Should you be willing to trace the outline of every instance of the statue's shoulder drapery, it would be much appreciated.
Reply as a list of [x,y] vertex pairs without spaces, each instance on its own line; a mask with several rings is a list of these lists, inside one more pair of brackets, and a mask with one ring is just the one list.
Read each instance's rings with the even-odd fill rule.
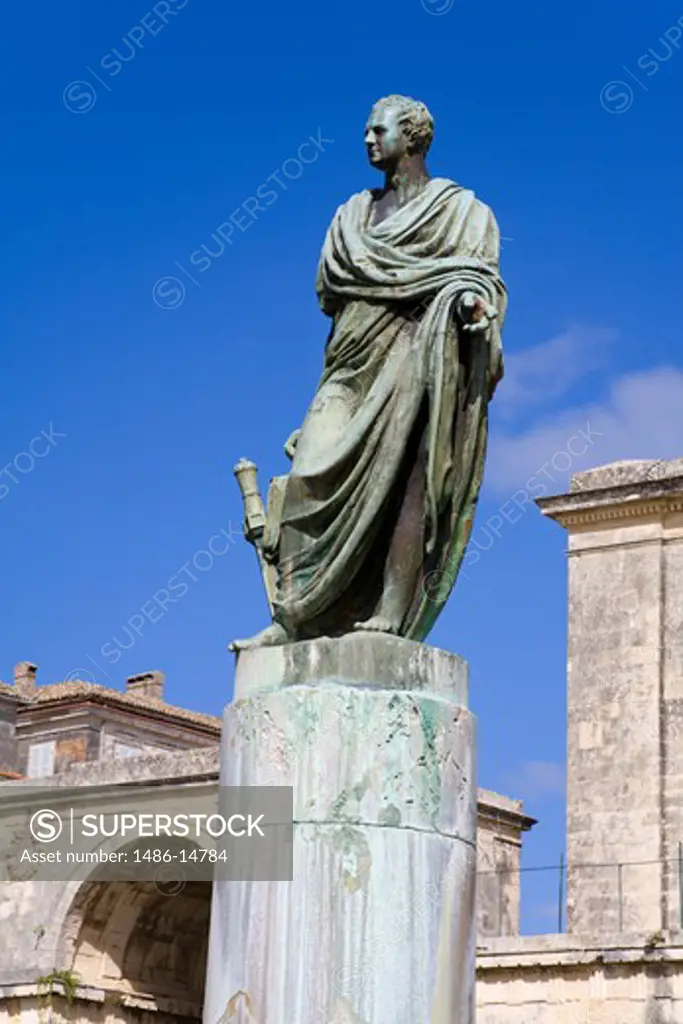
[[[371,223],[373,192],[359,192],[338,208],[326,235],[315,280],[321,307],[334,318],[321,384],[304,426],[285,491],[280,529],[278,613],[294,635],[349,630],[354,616],[362,616],[377,598],[370,566],[384,531],[391,529],[389,515],[406,474],[406,460],[414,457],[414,432],[423,430],[426,467],[423,570],[399,632],[423,640],[449,595],[464,554],[482,478],[487,436],[487,404],[502,373],[500,333],[507,297],[499,271],[499,230],[491,210],[470,191],[446,179],[432,179],[422,193],[375,226]],[[457,299],[472,291],[496,308],[498,316],[484,335],[466,336],[457,325]],[[343,386],[348,397],[343,432],[334,435],[328,412]]]

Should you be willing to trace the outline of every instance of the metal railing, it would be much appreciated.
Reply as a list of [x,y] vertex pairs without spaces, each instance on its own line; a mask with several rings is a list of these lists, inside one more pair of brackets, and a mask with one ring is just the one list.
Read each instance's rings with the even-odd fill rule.
[[[659,859],[586,863],[568,863],[563,853],[556,864],[513,868],[503,865],[477,872],[478,910],[481,932],[490,936],[565,931],[568,915],[581,917],[589,901],[593,902],[592,913],[601,916],[605,926],[618,933],[641,928],[646,905],[643,893],[648,890],[660,893],[662,899],[650,902],[648,915],[662,929],[683,928],[683,841],[674,857]],[[568,897],[572,905],[568,909]]]

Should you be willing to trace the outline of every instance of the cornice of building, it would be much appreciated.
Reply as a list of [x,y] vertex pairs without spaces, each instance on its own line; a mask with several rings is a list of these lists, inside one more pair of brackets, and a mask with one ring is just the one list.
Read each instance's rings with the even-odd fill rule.
[[542,513],[565,527],[586,524],[648,518],[683,512],[683,459],[672,462],[650,461],[619,462],[577,474],[572,479],[569,493],[535,499]]

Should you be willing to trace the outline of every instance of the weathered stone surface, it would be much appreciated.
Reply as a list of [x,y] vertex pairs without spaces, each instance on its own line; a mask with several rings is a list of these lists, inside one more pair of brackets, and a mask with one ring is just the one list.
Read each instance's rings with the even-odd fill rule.
[[466,662],[456,655],[434,647],[385,634],[370,634],[361,632],[334,639],[325,638],[277,647],[253,649],[248,656],[238,658],[235,676],[235,698],[245,697],[256,691],[296,685],[338,683],[355,686],[401,690],[420,690],[426,687],[433,695],[440,695],[463,707],[468,705],[468,675]]
[[650,946],[645,934],[625,934],[616,939],[601,934],[579,938],[565,935],[534,936],[488,940],[477,952],[477,1024],[678,1024],[683,1018],[683,936],[679,933],[661,936],[661,945]]
[[343,1012],[353,1014],[349,1019],[367,1024],[394,1021],[470,1022],[470,1001],[473,990],[474,951],[469,935],[474,911],[474,847],[438,835],[401,829],[307,824],[296,828],[294,883],[214,884],[205,1020],[218,1021],[232,1002],[239,1004],[239,993],[253,1013],[242,1020],[305,1024],[344,1019]]
[[670,461],[658,460],[624,460],[597,467],[574,474],[570,486],[570,493],[591,491],[633,484],[643,484],[655,481],[683,476],[683,458]]
[[223,751],[232,786],[278,785],[294,787],[294,821],[309,822],[342,822],[432,830],[472,842],[476,828],[476,806],[472,799],[474,734],[472,717],[467,710],[427,694],[326,683],[319,686],[289,687],[236,701],[226,714]]
[[571,493],[538,501],[543,511],[567,528],[569,556],[568,661],[567,879],[568,925],[571,932],[612,936],[621,931],[653,932],[681,926],[677,857],[683,826],[683,460],[618,463],[576,475]]
[[[209,912],[204,913],[204,933],[195,941],[194,990],[182,999],[172,999],[167,976],[159,983],[159,973],[154,967],[154,958],[183,960],[171,940],[168,922],[178,914],[184,918],[210,904],[211,885],[208,881],[191,892],[183,890],[171,896],[150,882],[135,885],[111,883],[103,892],[96,922],[93,917],[92,892],[94,883],[86,880],[69,882],[5,882],[0,885],[0,1023],[3,1019],[3,991],[21,985],[28,986],[24,994],[17,994],[31,1024],[33,982],[38,976],[47,974],[54,968],[73,970],[88,980],[89,990],[83,999],[104,999],[104,990],[128,992],[133,981],[140,999],[150,1011],[157,1007],[172,1014],[196,1016],[201,1014]],[[49,789],[82,785],[122,785],[156,781],[160,783],[159,792],[173,792],[185,785],[216,779],[218,772],[218,751],[215,747],[72,766],[65,772],[40,780],[41,788]],[[129,943],[139,930],[138,950],[147,941],[152,963],[139,972],[137,962],[127,961],[123,976],[111,972],[112,958],[128,956],[114,932],[120,919]],[[36,787],[35,778],[0,785],[0,798]],[[150,931],[158,932],[159,946],[149,940]],[[133,1020],[135,1013],[122,1013],[122,1019]]]
[[523,813],[522,802],[485,790],[479,790],[478,799],[477,842],[477,936],[483,941],[490,936],[517,936],[520,929],[520,868],[522,832],[531,829],[537,822]]
[[2,773],[16,773],[17,753],[16,723],[17,717],[17,700],[13,695],[6,693],[0,684],[0,778]]
[[[379,1024],[389,1021],[430,1021],[434,1024],[470,1024],[473,998],[476,801],[473,766],[473,723],[471,714],[454,700],[465,693],[466,667],[461,660],[443,652],[419,651],[419,645],[398,638],[362,634],[334,641],[312,641],[271,661],[278,649],[245,651],[239,658],[235,702],[226,709],[221,780],[226,785],[290,785],[295,789],[294,878],[292,883],[214,883],[205,1020],[210,1024],[240,1011],[242,1020],[272,1024],[319,1024],[323,1022]],[[296,665],[300,665],[305,685],[296,682]],[[256,673],[270,662],[273,676]],[[316,669],[323,681],[312,685]]]
[[[11,934],[11,938],[0,945],[0,985],[30,984],[39,974],[48,973],[55,965],[61,969],[72,969],[75,955],[64,945],[64,935],[70,930],[76,906],[88,888],[88,883],[60,884],[45,882],[0,884],[0,937]],[[206,747],[193,750],[151,754],[123,759],[76,764],[59,774],[42,779],[40,785],[46,789],[87,785],[128,785],[155,781],[161,784],[160,793],[215,779],[219,772],[219,747]],[[501,844],[513,851],[519,861],[519,831],[531,821],[522,814],[519,803],[486,791],[479,791],[478,856],[482,870],[492,870],[491,851]],[[480,885],[478,896],[478,919],[486,922],[486,934],[496,933],[500,903],[499,876],[487,876],[485,886]],[[503,888],[503,906],[518,914],[518,877],[514,866],[500,878]],[[98,954],[101,963],[112,934],[103,932],[93,947],[93,958]],[[36,780],[6,782],[8,793],[34,788]],[[158,998],[139,985],[138,997],[150,1003]],[[21,999],[27,1013],[32,1013],[29,989]],[[102,977],[101,985],[119,987],[119,981]],[[85,1012],[90,1020],[95,1012],[94,1004]],[[161,901],[157,912],[163,918],[165,901]],[[95,978],[91,976],[88,998],[92,995]],[[507,924],[516,930],[517,918]],[[82,926],[84,930],[90,927],[85,917]],[[203,978],[204,964],[199,969]],[[0,995],[0,1016],[3,1011]]]

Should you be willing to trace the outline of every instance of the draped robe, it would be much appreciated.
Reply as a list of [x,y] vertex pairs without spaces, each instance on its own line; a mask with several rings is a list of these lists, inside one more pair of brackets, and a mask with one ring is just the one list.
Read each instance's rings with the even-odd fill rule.
[[[278,568],[274,615],[296,638],[344,634],[379,608],[387,554],[415,459],[423,459],[424,493],[421,570],[398,634],[423,640],[449,595],[465,551],[482,478],[487,438],[488,402],[502,373],[501,330],[507,295],[499,273],[499,231],[491,211],[471,193],[447,179],[431,179],[420,194],[373,226],[373,192],[357,193],[336,211],[321,253],[316,285],[321,307],[334,320],[325,350],[323,374],[299,435],[284,490],[277,528],[271,528],[268,555]],[[465,291],[472,291],[496,307],[499,316],[484,333],[464,333],[457,322],[456,303]]]

